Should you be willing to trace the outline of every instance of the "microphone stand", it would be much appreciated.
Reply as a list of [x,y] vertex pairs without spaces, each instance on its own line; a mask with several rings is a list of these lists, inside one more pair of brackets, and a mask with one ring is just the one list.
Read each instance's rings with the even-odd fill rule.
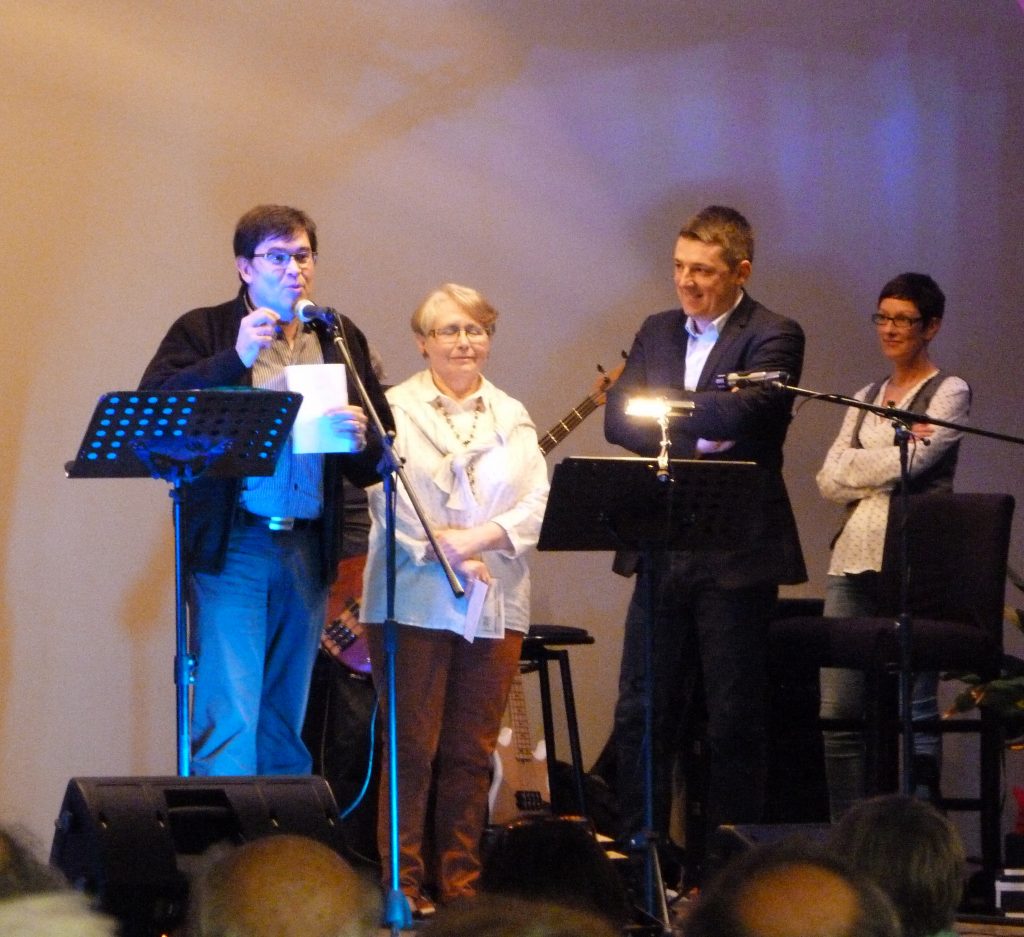
[[394,452],[394,435],[386,430],[355,366],[344,334],[342,317],[333,309],[327,309],[328,317],[321,318],[347,367],[370,423],[382,442],[383,454],[380,465],[385,495],[386,591],[386,618],[384,623],[385,675],[388,716],[389,804],[390,884],[385,903],[384,924],[393,935],[412,926],[410,908],[400,888],[398,823],[399,805],[397,776],[396,707],[396,684],[397,622],[394,617],[396,581],[396,511],[397,497],[396,476],[401,482],[423,529],[444,571],[454,595],[461,598],[465,591],[438,543],[415,492],[408,480],[402,461]]
[[901,793],[908,796],[913,794],[914,784],[913,780],[914,734],[912,714],[912,677],[913,624],[910,606],[910,571],[908,538],[907,534],[910,478],[909,467],[909,445],[913,435],[910,428],[914,423],[927,423],[1024,446],[1024,438],[989,431],[890,406],[881,406],[844,395],[821,393],[790,385],[783,380],[766,381],[770,386],[807,398],[854,408],[875,414],[893,423],[900,459],[900,487],[899,494],[902,517],[899,531],[898,556],[900,574],[899,609],[895,624],[899,654],[899,706],[902,734],[900,784]]

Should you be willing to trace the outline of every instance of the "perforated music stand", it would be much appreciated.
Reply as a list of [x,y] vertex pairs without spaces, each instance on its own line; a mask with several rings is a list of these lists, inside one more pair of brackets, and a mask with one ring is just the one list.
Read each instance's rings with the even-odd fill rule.
[[182,506],[188,484],[202,475],[213,477],[272,476],[276,462],[293,424],[302,398],[301,394],[245,388],[207,390],[167,391],[117,391],[104,394],[97,404],[74,461],[64,464],[68,478],[107,478],[152,477],[171,482],[175,549],[176,653],[174,671],[176,690],[178,774],[187,777],[191,771],[191,748],[188,689],[193,681],[195,659],[191,652],[184,590],[187,572],[182,533]]
[[[659,478],[657,460],[644,458],[576,457],[563,460],[554,470],[549,498],[538,544],[538,550],[604,551],[626,549],[642,550],[648,570],[656,553],[668,550],[700,550],[720,548],[742,539],[751,515],[750,507],[761,497],[762,475],[754,462],[699,460],[669,460],[669,479]],[[644,606],[644,735],[643,750],[644,790],[644,828],[636,845],[644,851],[645,911],[660,921],[667,934],[670,928],[659,864],[653,813],[653,644],[654,600],[652,579],[648,575]]]

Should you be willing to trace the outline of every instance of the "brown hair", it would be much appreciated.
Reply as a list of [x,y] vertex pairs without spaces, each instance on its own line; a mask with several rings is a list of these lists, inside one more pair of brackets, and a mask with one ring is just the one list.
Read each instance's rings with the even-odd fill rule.
[[245,257],[252,259],[254,253],[259,244],[271,237],[292,237],[304,232],[308,236],[311,248],[314,253],[318,251],[316,225],[306,213],[296,208],[278,205],[260,205],[251,209],[240,218],[236,225],[233,242],[234,253],[236,257]]
[[754,236],[752,227],[745,217],[735,209],[725,206],[713,205],[705,208],[690,218],[679,231],[678,237],[699,241],[706,244],[718,245],[722,248],[724,259],[730,269],[734,269],[742,260],[753,261],[754,249]]

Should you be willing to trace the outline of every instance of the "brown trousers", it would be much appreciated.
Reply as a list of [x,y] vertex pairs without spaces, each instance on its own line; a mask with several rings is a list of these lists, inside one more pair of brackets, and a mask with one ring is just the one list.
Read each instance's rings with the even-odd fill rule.
[[[396,664],[399,861],[400,888],[409,896],[418,893],[428,881],[435,881],[441,902],[474,894],[480,873],[480,842],[486,822],[491,763],[511,683],[517,671],[523,635],[509,631],[503,639],[478,639],[472,643],[453,633],[399,625]],[[390,883],[389,762],[386,743],[379,798],[378,839],[386,885]],[[367,628],[373,672],[381,704],[382,725],[388,726],[383,627]],[[434,787],[433,809],[429,809],[432,779]],[[427,842],[432,843],[430,855],[424,855]]]

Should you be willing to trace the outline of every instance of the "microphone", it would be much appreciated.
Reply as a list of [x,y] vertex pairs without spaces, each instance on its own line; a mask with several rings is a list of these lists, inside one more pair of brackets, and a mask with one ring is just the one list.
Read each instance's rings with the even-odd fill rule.
[[718,389],[728,389],[763,384],[770,384],[778,382],[785,384],[790,379],[787,371],[768,371],[732,372],[725,374],[719,374],[715,376],[715,384]]
[[295,314],[303,324],[319,319],[328,325],[333,326],[337,324],[336,311],[328,307],[315,305],[311,300],[303,298],[296,301],[293,308]]

